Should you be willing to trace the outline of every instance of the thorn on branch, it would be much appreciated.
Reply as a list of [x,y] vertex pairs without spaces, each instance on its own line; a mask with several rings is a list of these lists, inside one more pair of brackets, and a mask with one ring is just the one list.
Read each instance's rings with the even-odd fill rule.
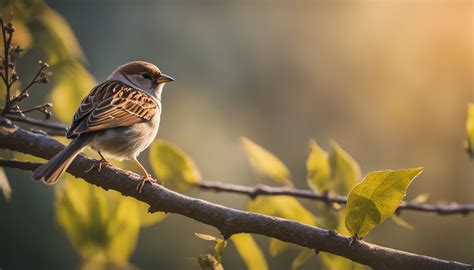
[[350,238],[349,245],[350,246],[351,246],[356,243],[358,243],[363,239],[361,238],[360,238],[356,235],[354,235],[354,236]]

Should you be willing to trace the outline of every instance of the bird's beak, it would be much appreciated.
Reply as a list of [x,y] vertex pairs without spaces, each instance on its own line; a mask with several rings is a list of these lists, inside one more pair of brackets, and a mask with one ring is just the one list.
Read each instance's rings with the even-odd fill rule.
[[172,82],[176,80],[170,76],[163,74],[162,73],[158,80],[158,84],[163,83]]

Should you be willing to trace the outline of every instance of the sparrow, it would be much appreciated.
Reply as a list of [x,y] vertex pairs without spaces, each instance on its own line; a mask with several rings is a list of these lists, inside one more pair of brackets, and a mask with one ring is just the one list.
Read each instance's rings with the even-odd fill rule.
[[105,159],[111,157],[120,160],[131,160],[144,172],[143,179],[136,188],[140,193],[145,183],[153,180],[151,176],[137,159],[138,155],[148,147],[156,137],[160,123],[161,107],[161,97],[164,85],[175,80],[171,77],[161,73],[160,69],[153,64],[141,61],[135,61],[118,67],[106,80],[93,88],[80,104],[73,118],[72,123],[65,136],[72,140],[69,145],[47,162],[36,169],[33,173],[33,179],[38,180],[42,179],[47,184],[55,184],[80,152],[88,146],[99,153],[101,160],[85,172],[89,172],[97,166],[99,171],[103,165],[107,165],[110,163]]

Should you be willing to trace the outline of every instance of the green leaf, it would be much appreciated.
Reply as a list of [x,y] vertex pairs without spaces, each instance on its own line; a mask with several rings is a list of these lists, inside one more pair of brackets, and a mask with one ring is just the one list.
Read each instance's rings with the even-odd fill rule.
[[127,264],[128,259],[135,248],[140,226],[140,217],[138,205],[135,199],[123,196],[119,193],[114,191],[107,191],[91,185],[81,180],[74,179],[71,175],[67,174],[63,183],[56,191],[56,217],[59,224],[63,229],[74,247],[83,258],[89,262],[104,262],[116,264]]
[[350,233],[354,236],[363,237],[367,235],[369,231],[393,214],[402,200],[408,187],[413,180],[422,172],[423,168],[416,168],[412,169],[405,169],[394,171],[389,170],[373,172],[369,173],[362,182],[354,187],[351,191],[348,197],[348,201],[345,212],[345,225]]
[[361,179],[361,173],[360,168],[357,162],[335,142],[332,141],[330,142],[332,150],[329,158],[330,162],[332,178],[334,183],[333,186],[333,191],[339,194],[343,195],[347,194],[352,187]]
[[468,106],[468,112],[466,126],[467,134],[467,138],[465,147],[467,152],[471,158],[474,157],[474,103],[469,103]]
[[175,145],[169,142],[162,140],[156,140],[150,147],[149,161],[155,174],[158,176],[158,180],[164,182],[165,186],[181,191],[184,190],[190,186],[198,184],[201,180],[201,175],[197,167],[191,158]]
[[250,164],[255,171],[260,175],[268,178],[284,185],[289,186],[293,186],[293,185],[290,179],[290,173],[288,169],[285,164],[272,153],[253,142],[249,139],[245,137],[241,137],[241,143],[248,157]]
[[134,201],[136,205],[140,221],[140,226],[143,227],[148,227],[153,225],[164,220],[167,216],[167,214],[163,212],[159,212],[151,213],[148,212],[149,205],[140,201],[134,200]]
[[6,174],[3,168],[0,168],[0,189],[2,192],[4,197],[8,202],[11,198],[11,195],[12,191]]
[[[316,219],[313,214],[309,211],[297,200],[293,197],[287,196],[270,196],[266,197],[258,197],[255,199],[248,202],[247,207],[248,211],[274,216],[297,221],[313,226],[316,226]],[[272,238],[269,245],[269,251],[272,256],[276,256],[282,253],[290,247],[290,244]]]
[[94,85],[96,80],[87,72],[81,64],[73,61],[66,61],[53,67],[55,84],[50,94],[50,98],[53,105],[54,116],[63,122],[69,123],[83,98],[87,95]]
[[269,249],[270,255],[274,257],[279,255],[286,251],[290,246],[290,244],[288,243],[286,243],[277,239],[272,238],[269,245]]
[[403,228],[410,230],[414,230],[414,229],[413,225],[409,224],[409,223],[399,216],[397,215],[390,215],[391,218],[395,223]]
[[324,192],[330,190],[332,182],[331,181],[331,171],[330,167],[328,154],[321,148],[319,146],[314,140],[310,140],[309,144],[310,146],[310,153],[306,162],[307,172],[307,179],[309,187],[315,192]]
[[328,270],[365,270],[372,269],[368,267],[354,262],[350,260],[343,257],[324,252],[320,252],[319,256],[320,256],[322,264],[325,265],[323,269]]
[[219,263],[222,263],[222,254],[223,250],[226,246],[227,245],[227,241],[223,239],[217,239],[216,244],[214,250],[215,248],[215,255],[214,255],[216,259]]
[[306,263],[309,259],[315,255],[315,254],[314,250],[306,248],[305,249],[301,251],[297,257],[293,260],[291,267],[292,270],[296,270],[298,269]]
[[251,235],[242,233],[238,234],[234,234],[231,238],[238,252],[245,263],[248,270],[265,270],[269,268],[267,264],[264,256],[257,244],[254,240]]
[[288,219],[298,221],[312,226],[316,226],[316,219],[312,213],[305,208],[299,201],[292,197],[288,196],[270,196],[264,197],[262,196],[248,202],[247,207],[248,211],[264,214]]

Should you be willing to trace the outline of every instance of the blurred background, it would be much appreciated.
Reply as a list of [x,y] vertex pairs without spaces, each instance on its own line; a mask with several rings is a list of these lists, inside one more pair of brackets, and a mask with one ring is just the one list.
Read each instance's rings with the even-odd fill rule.
[[[239,143],[239,136],[246,136],[273,152],[287,164],[297,187],[307,188],[305,163],[310,138],[315,138],[322,147],[328,149],[328,139],[334,139],[360,163],[363,174],[375,170],[424,166],[424,172],[408,189],[407,200],[421,193],[429,193],[431,202],[474,203],[474,164],[463,151],[467,103],[474,100],[473,75],[473,1],[391,1],[106,1],[72,1],[49,0],[47,4],[69,23],[82,48],[85,68],[100,82],[117,66],[133,60],[144,60],[154,63],[177,81],[165,87],[161,127],[158,136],[177,144],[192,157],[206,180],[252,185],[260,182],[251,171]],[[54,218],[54,188],[30,182],[31,173],[6,169],[13,191],[11,202],[0,196],[0,269],[74,269],[80,266],[81,260]],[[415,228],[409,231],[388,220],[373,231],[366,240],[373,243],[416,253],[474,264],[474,215],[443,217],[430,213],[403,212],[401,216]],[[138,269],[198,269],[189,259],[210,251],[210,244],[193,236],[194,231],[218,235],[217,230],[181,216],[170,215],[160,223],[140,230],[136,248],[129,261]],[[243,210],[248,199],[241,196],[191,190],[189,195]],[[294,249],[274,258],[267,252],[268,238],[255,237],[266,256],[270,269],[288,269],[298,251]],[[28,79],[37,68],[30,65],[45,55],[33,47],[19,62],[18,70]],[[233,246],[229,244],[223,255],[225,269],[246,269]],[[45,85],[34,90],[32,103],[47,100],[51,85]],[[301,269],[323,269],[318,258],[314,257]],[[316,202],[300,200],[309,210],[314,209]]]

